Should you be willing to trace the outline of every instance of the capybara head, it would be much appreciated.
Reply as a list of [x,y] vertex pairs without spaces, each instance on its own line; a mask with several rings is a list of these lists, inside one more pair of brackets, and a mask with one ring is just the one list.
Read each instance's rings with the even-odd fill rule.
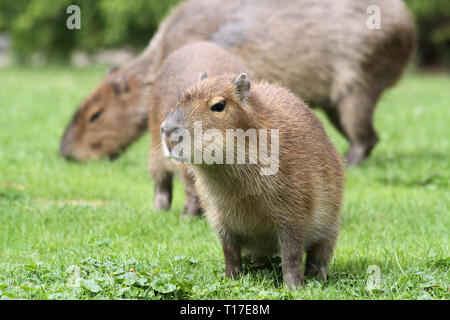
[[139,82],[115,70],[108,74],[99,86],[82,104],[76,112],[72,120],[68,126],[63,136],[60,147],[60,153],[63,157],[78,161],[95,160],[105,157],[114,159],[146,129],[147,123],[147,116],[146,107],[140,108],[142,91]]
[[[165,154],[175,160],[186,162],[192,162],[192,156],[196,154],[200,154],[204,152],[205,143],[195,143],[194,139],[196,134],[194,131],[200,129],[204,132],[203,139],[209,139],[216,129],[221,132],[221,136],[226,137],[226,129],[241,129],[245,131],[251,128],[255,128],[253,113],[253,107],[247,104],[247,100],[252,98],[250,95],[250,81],[246,74],[235,75],[227,74],[222,76],[213,78],[207,78],[203,74],[200,81],[184,93],[177,103],[171,110],[164,121],[161,126],[162,143]],[[187,134],[191,140],[191,154],[186,154],[184,149],[180,158],[177,153],[174,148],[179,143],[184,141],[178,137],[184,138]],[[226,147],[223,141],[212,140],[211,143],[220,143],[222,147]],[[223,149],[225,157],[226,149]]]

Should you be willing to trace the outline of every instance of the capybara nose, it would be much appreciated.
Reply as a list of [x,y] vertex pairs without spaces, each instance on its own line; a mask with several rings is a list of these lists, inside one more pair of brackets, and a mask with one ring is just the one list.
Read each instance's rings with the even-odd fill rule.
[[65,160],[70,161],[77,161],[73,154],[72,150],[69,143],[63,143],[65,142],[61,143],[59,153],[61,157],[65,158]]
[[176,109],[176,110],[170,113],[169,114],[166,118],[161,125],[161,135],[165,135],[166,137],[170,137],[171,134],[175,131],[181,127],[183,127],[183,112],[182,112],[178,109]]
[[171,134],[179,128],[178,124],[174,121],[170,119],[167,119],[162,123],[161,128],[161,135],[165,135],[166,137],[170,137]]
[[64,158],[69,159],[71,157],[70,152],[65,146],[60,146],[60,156]]
[[72,155],[72,150],[71,146],[73,138],[72,140],[72,137],[71,130],[69,129],[70,130],[66,131],[60,145],[59,151],[60,155],[61,156],[67,159],[70,159]]

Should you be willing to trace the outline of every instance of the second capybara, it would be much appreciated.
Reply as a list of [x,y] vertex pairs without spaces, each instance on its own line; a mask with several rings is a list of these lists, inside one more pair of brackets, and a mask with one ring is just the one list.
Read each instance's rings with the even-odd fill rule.
[[185,204],[183,212],[192,216],[201,214],[201,209],[192,178],[182,164],[175,165],[165,157],[161,145],[160,125],[170,110],[187,88],[199,81],[202,75],[216,76],[228,72],[240,72],[246,69],[243,62],[213,43],[207,42],[197,42],[185,46],[173,52],[167,57],[155,79],[151,90],[149,102],[149,129],[150,135],[149,170],[155,186],[155,196],[154,205],[155,209],[169,210],[172,199],[172,181],[174,172],[179,172],[185,188]]
[[[267,81],[280,83],[302,98],[312,107],[320,106],[334,125],[349,141],[348,165],[356,165],[369,155],[377,141],[372,119],[375,106],[381,94],[399,79],[413,51],[415,39],[415,27],[411,16],[401,0],[236,0],[232,1],[210,0],[192,0],[182,2],[163,22],[146,50],[139,56],[105,78],[98,87],[81,105],[66,130],[61,142],[60,151],[63,156],[81,161],[109,156],[115,158],[145,131],[147,123],[147,109],[148,93],[165,58],[173,51],[189,43],[205,40],[213,42],[242,59],[250,70]],[[368,13],[368,7],[375,7],[379,9],[381,27],[373,29],[367,26],[372,13]]]
[[[162,141],[167,155],[176,160],[183,160],[187,169],[193,175],[199,196],[207,217],[220,238],[224,254],[227,277],[236,277],[242,269],[241,254],[248,254],[256,258],[281,254],[283,278],[288,287],[296,287],[304,282],[302,255],[306,251],[306,275],[327,277],[327,266],[332,256],[340,228],[340,212],[343,194],[344,169],[340,156],[328,138],[319,120],[301,100],[284,88],[264,82],[251,82],[245,73],[238,76],[228,74],[210,79],[206,78],[187,90],[167,116],[161,126]],[[209,144],[195,143],[191,152],[174,152],[184,142],[173,138],[173,132],[184,131],[186,136],[196,136],[196,127],[201,122],[203,133],[214,132],[215,137]],[[235,144],[234,136],[229,140],[229,130],[241,131],[248,135],[248,139],[244,138],[243,147]],[[210,155],[213,149],[216,161],[191,161],[198,155]],[[273,170],[266,172],[268,162],[264,158],[269,154],[277,156],[271,159],[278,162],[278,166],[270,166]],[[235,162],[239,154],[244,155],[244,163]],[[258,146],[251,144],[252,131],[255,136],[253,143],[257,141]],[[226,137],[225,143],[219,136]],[[268,129],[272,132],[269,138]]]

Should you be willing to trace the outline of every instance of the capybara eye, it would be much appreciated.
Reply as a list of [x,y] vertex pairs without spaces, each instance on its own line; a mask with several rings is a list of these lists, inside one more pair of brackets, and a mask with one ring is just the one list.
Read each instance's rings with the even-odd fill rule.
[[98,119],[103,112],[103,110],[101,110],[95,113],[91,116],[90,121],[91,123]]
[[223,111],[226,105],[226,101],[223,101],[215,104],[211,107],[211,111],[218,112],[219,112]]

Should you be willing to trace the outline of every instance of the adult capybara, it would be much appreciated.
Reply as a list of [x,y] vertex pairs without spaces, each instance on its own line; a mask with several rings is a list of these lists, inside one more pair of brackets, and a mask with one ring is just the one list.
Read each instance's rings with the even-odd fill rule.
[[218,46],[210,42],[196,42],[176,50],[167,57],[155,78],[149,100],[149,128],[151,145],[149,155],[149,170],[155,185],[155,198],[154,205],[156,209],[168,210],[171,204],[172,196],[172,181],[174,172],[179,172],[185,188],[185,205],[183,213],[194,215],[200,214],[201,210],[198,198],[196,194],[192,177],[187,173],[182,164],[175,165],[168,159],[164,155],[161,145],[160,127],[167,114],[186,89],[200,80],[201,75],[215,76],[229,72],[239,72],[246,69],[244,63]]
[[[284,88],[264,82],[250,82],[246,74],[234,76],[228,74],[211,79],[207,78],[188,89],[169,113],[161,126],[161,134],[166,154],[175,159],[184,161],[187,169],[194,177],[196,188],[207,217],[221,239],[225,260],[227,277],[235,277],[242,269],[241,254],[247,253],[254,257],[271,256],[281,253],[283,277],[289,288],[303,284],[302,259],[303,251],[307,251],[306,274],[327,278],[327,265],[332,255],[339,232],[344,170],[340,156],[328,138],[317,117],[301,100]],[[199,122],[202,126],[202,133],[215,132],[209,143],[194,143],[191,151],[175,152],[187,136],[196,136]],[[266,156],[270,153],[276,155],[277,166],[270,166],[274,170],[267,172]],[[249,138],[236,143],[229,130],[244,132]],[[178,131],[186,132],[180,142],[171,135]],[[239,155],[244,156],[245,162],[227,160]],[[209,161],[205,155],[210,155],[213,149],[216,162]],[[199,154],[203,155],[203,161],[192,161]]]
[[[144,132],[147,121],[147,94],[163,61],[172,51],[189,43],[204,40],[212,41],[237,56],[243,59],[249,69],[268,81],[280,83],[305,100],[309,105],[322,107],[334,125],[349,140],[348,164],[356,165],[368,156],[377,142],[377,136],[373,128],[372,117],[375,106],[382,92],[398,80],[410,57],[414,47],[415,29],[412,18],[401,0],[240,0],[232,1],[210,0],[190,0],[180,4],[163,22],[146,50],[138,57],[104,79],[91,96],[86,99],[67,128],[61,143],[61,154],[81,161],[106,156],[115,157]],[[380,29],[371,29],[366,25],[372,14],[367,8],[374,5],[379,9],[381,20]]]

